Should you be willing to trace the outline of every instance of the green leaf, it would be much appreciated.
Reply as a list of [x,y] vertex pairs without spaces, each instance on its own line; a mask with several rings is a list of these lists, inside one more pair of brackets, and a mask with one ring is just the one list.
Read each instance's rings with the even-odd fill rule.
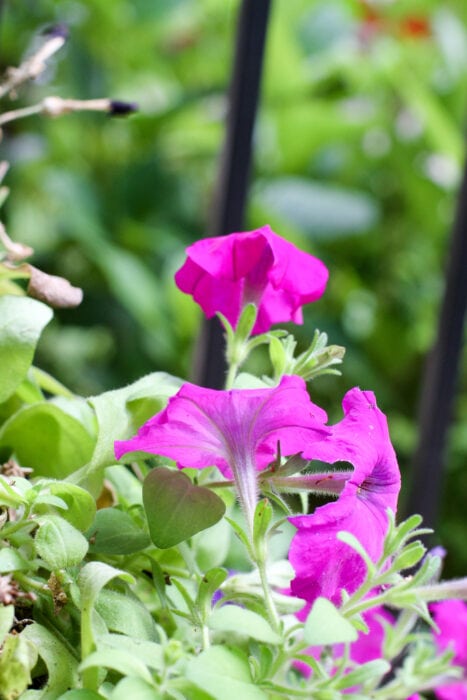
[[38,387],[52,395],[59,396],[63,396],[69,398],[73,398],[74,396],[70,390],[69,390],[51,375],[38,367],[32,366],[30,369],[29,375]]
[[31,563],[22,557],[16,549],[4,547],[5,548],[0,549],[0,573],[7,573],[15,571],[28,571],[31,567]]
[[14,611],[15,613],[14,605],[4,605],[0,607],[0,645],[2,644],[6,636],[10,630],[14,620]]
[[155,372],[122,389],[106,392],[88,399],[96,412],[98,425],[98,436],[94,451],[85,472],[92,472],[117,463],[114,453],[114,441],[131,438],[143,423],[164,407],[168,399],[180,388],[182,381],[164,372]]
[[40,402],[46,400],[43,394],[34,382],[27,376],[15,390],[15,394],[22,402],[30,404]]
[[227,578],[228,573],[226,569],[220,568],[213,568],[205,573],[200,583],[196,601],[196,605],[204,620],[211,611],[211,602],[213,596]]
[[134,473],[122,464],[120,465],[114,465],[105,469],[105,478],[116,490],[119,495],[119,504],[129,506],[137,504],[142,506],[142,482],[136,477]]
[[239,650],[225,646],[212,646],[188,662],[186,670],[186,677],[211,695],[217,700],[259,700],[267,700],[268,695],[259,688],[253,684],[251,673],[247,657]]
[[25,378],[32,362],[37,342],[43,329],[51,319],[53,314],[50,308],[38,301],[25,297],[4,295],[0,299],[0,403],[4,402],[15,390]]
[[255,509],[253,527],[253,540],[255,551],[263,560],[265,555],[267,546],[267,533],[273,514],[273,509],[270,502],[267,498],[262,498],[257,504]]
[[83,560],[87,552],[88,547],[88,543],[84,536],[75,528],[62,518],[54,515],[50,515],[38,518],[39,527],[34,540],[36,550],[38,555],[54,570],[65,568],[77,565]]
[[82,569],[78,577],[78,584],[81,596],[81,608],[91,608],[94,604],[102,588],[115,577],[121,578],[129,583],[135,583],[134,578],[128,573],[110,566],[102,562],[94,561],[86,564]]
[[[83,658],[88,659],[96,647],[95,640],[95,626],[93,622],[95,615],[94,605],[99,594],[104,586],[114,578],[118,577],[130,583],[135,583],[134,579],[130,574],[110,566],[102,562],[88,562],[81,570],[77,580],[80,596],[79,604],[81,609],[81,653]],[[97,687],[98,679],[98,669],[91,664],[83,670],[83,684],[89,688]]]
[[231,538],[231,529],[226,519],[222,519],[215,527],[203,531],[192,538],[191,547],[194,552],[197,564],[202,571],[208,571],[209,569],[221,566],[225,561],[230,550]]
[[[96,511],[96,504],[94,498],[84,489],[76,485],[63,481],[49,482],[43,490],[49,492],[52,496],[61,499],[64,503],[67,509],[60,509],[60,517],[67,521],[76,528],[84,533],[92,524]],[[34,509],[37,513],[37,499],[34,504]]]
[[[114,689],[109,697],[109,700],[129,700],[129,698],[133,698],[135,700],[163,700],[164,696],[153,687],[140,678],[128,676],[128,677],[122,679]],[[65,695],[63,700],[67,700]],[[76,698],[76,700],[80,700],[80,698]],[[74,700],[72,697],[70,700]]]
[[136,639],[120,634],[108,634],[99,638],[99,649],[119,650],[138,658],[150,668],[161,671],[164,668],[166,661],[161,645],[152,641]]
[[43,692],[47,691],[47,699],[60,698],[69,688],[78,686],[77,660],[70,652],[66,646],[54,635],[49,630],[37,623],[33,623],[25,628],[19,636],[33,644],[39,655],[43,660],[47,668],[48,674],[48,680],[45,688]]
[[213,630],[217,630],[245,635],[254,639],[271,644],[281,644],[282,642],[280,635],[273,631],[269,623],[260,615],[250,610],[233,605],[226,605],[213,611],[208,621],[208,627]]
[[237,343],[243,342],[247,340],[256,321],[258,310],[257,306],[253,303],[248,303],[243,309],[237,324],[234,336]]
[[143,484],[143,501],[148,522],[151,539],[158,547],[163,549],[171,547],[187,539],[198,532],[212,526],[221,519],[225,511],[225,504],[217,495],[207,488],[194,485],[186,475],[180,472],[161,467],[152,470],[147,476]]
[[269,355],[273,371],[275,377],[278,378],[282,376],[285,368],[287,359],[283,344],[278,338],[271,336],[269,340]]
[[74,689],[67,692],[60,696],[60,700],[102,700],[102,696],[95,692],[90,690],[84,689]]
[[188,698],[191,700],[214,700],[213,696],[189,681],[185,678],[173,678],[169,686],[179,692],[173,697]]
[[364,664],[363,664],[345,675],[335,683],[335,687],[341,689],[350,688],[361,684],[370,682],[375,684],[379,680],[387,673],[391,670],[391,665],[386,661],[382,659],[377,659]]
[[325,598],[319,597],[316,600],[307,618],[304,629],[304,636],[306,641],[311,645],[323,645],[350,642],[356,641],[358,633],[351,623],[345,619],[331,602]]
[[1,697],[7,700],[13,700],[21,695],[31,682],[31,671],[37,660],[37,652],[33,644],[21,635],[7,635],[2,646],[2,652],[0,656],[0,687]]
[[25,479],[20,477],[14,478],[14,485],[10,484],[4,476],[0,475],[0,505],[15,508],[28,503],[30,494],[32,490],[31,483]]
[[19,461],[33,468],[35,476],[40,475],[55,478],[62,478],[70,474],[88,461],[93,453],[95,440],[86,429],[81,422],[54,404],[44,402],[25,407],[13,415],[4,425],[0,433],[0,445],[7,447],[14,451]]
[[391,566],[391,570],[398,571],[404,570],[414,566],[422,559],[426,551],[426,547],[419,541],[415,541],[404,547],[401,552],[397,553]]
[[127,592],[123,594],[117,591],[103,588],[100,592],[96,601],[95,606],[97,611],[104,621],[109,630],[120,633],[139,640],[147,640],[153,642],[157,641],[158,637],[155,623],[147,607],[140,602],[138,598],[132,596]]
[[145,549],[151,542],[149,536],[138,527],[128,513],[113,507],[98,510],[93,523],[91,527],[86,534],[91,541],[90,552],[112,554],[131,554]]
[[122,675],[135,676],[140,678],[151,684],[152,677],[146,665],[137,657],[128,654],[128,652],[115,649],[100,649],[91,653],[81,664],[79,668],[80,672],[93,668],[100,668],[102,667],[114,670]]

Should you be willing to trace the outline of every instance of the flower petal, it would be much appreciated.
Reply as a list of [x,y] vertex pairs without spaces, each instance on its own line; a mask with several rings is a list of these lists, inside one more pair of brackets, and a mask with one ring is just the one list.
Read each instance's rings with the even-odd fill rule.
[[200,240],[187,248],[187,260],[174,277],[177,285],[185,293],[191,294],[209,318],[219,311],[235,326],[245,303],[254,302],[258,307],[258,317],[252,333],[267,332],[273,323],[292,321],[302,323],[302,306],[319,298],[324,293],[329,273],[320,260],[300,250],[274,233],[268,225],[253,231]]
[[280,440],[282,453],[286,456],[300,451],[309,443],[323,438],[329,431],[325,426],[326,413],[310,401],[304,381],[298,377],[284,377],[278,387],[265,389],[220,391],[203,388],[187,383],[170,399],[166,408],[147,422],[131,440],[114,443],[117,458],[130,451],[142,451],[166,456],[175,460],[180,465],[198,468],[216,465],[228,479],[235,469],[250,468],[261,469],[271,462],[275,455],[278,440]]
[[321,595],[338,604],[341,600],[342,588],[351,594],[363,581],[366,570],[364,562],[356,552],[336,537],[339,531],[345,530],[355,535],[374,561],[381,555],[384,537],[387,530],[387,509],[396,510],[398,493],[400,489],[400,475],[395,454],[390,440],[385,417],[378,408],[373,394],[356,388],[347,393],[343,402],[345,418],[331,429],[331,435],[309,447],[302,455],[306,458],[323,460],[328,462],[347,461],[353,463],[354,471],[346,483],[338,500],[316,509],[313,514],[289,518],[298,529],[292,541],[289,556],[296,573],[291,585],[292,593],[310,602]]

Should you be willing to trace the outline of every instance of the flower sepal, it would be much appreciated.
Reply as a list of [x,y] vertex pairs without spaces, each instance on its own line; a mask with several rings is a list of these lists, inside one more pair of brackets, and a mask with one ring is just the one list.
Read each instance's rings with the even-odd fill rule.
[[253,522],[253,547],[256,561],[265,561],[267,554],[267,548],[269,528],[273,514],[273,509],[271,504],[267,498],[264,498],[259,501],[256,507]]
[[305,381],[309,381],[325,374],[341,375],[341,372],[333,367],[342,363],[346,348],[336,345],[328,345],[328,334],[316,330],[310,346],[302,353],[295,357],[297,342],[291,333],[282,338],[274,337],[269,338],[269,355],[273,370],[273,379],[276,384],[285,375],[294,375],[301,376]]

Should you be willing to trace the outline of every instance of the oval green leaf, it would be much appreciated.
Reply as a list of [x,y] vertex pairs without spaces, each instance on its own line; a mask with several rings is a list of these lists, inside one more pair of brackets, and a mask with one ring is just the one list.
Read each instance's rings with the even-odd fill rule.
[[37,533],[34,540],[36,550],[38,555],[54,570],[65,568],[77,565],[81,562],[87,553],[88,543],[84,536],[75,528],[62,518],[58,516],[48,515],[50,516],[38,518],[39,526]]
[[43,329],[51,319],[53,315],[51,309],[41,302],[25,297],[5,295],[0,298],[0,404],[13,394],[18,385],[24,380],[32,362],[37,342]]
[[86,534],[90,540],[90,551],[95,553],[116,554],[132,554],[146,548],[151,542],[147,533],[141,530],[127,513],[116,508],[106,508],[97,511],[96,516],[92,525]]
[[68,475],[89,461],[93,452],[95,440],[80,421],[70,415],[54,404],[44,402],[28,406],[15,413],[4,425],[0,433],[0,446],[9,447],[16,455],[19,461],[33,468],[35,476],[45,476],[55,478],[62,478]]
[[233,605],[225,605],[213,612],[208,621],[208,625],[210,629],[236,633],[236,634],[245,635],[254,639],[271,644],[281,644],[282,640],[280,636],[273,630],[268,622],[260,615],[250,610]]
[[237,700],[241,698],[245,700],[267,700],[268,695],[257,686],[253,682],[247,657],[239,650],[222,646],[213,646],[189,661],[186,671],[186,677],[201,688],[211,694],[215,700]]

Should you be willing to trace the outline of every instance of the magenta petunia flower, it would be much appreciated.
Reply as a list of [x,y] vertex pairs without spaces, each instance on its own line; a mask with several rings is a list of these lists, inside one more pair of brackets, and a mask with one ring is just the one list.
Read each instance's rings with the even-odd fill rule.
[[365,566],[360,556],[351,548],[336,538],[338,531],[348,531],[356,536],[373,560],[377,560],[382,552],[383,541],[387,530],[387,508],[396,511],[398,494],[400,489],[400,474],[394,450],[391,444],[385,415],[377,408],[374,393],[354,388],[345,395],[343,403],[345,418],[332,428],[330,436],[302,451],[305,458],[322,460],[329,463],[340,461],[350,462],[355,469],[349,474],[338,500],[318,508],[313,514],[293,517],[289,520],[298,528],[290,547],[289,557],[296,575],[291,584],[292,594],[311,603],[319,596],[324,596],[338,605],[341,601],[342,588],[351,594],[363,582],[365,575]]
[[140,451],[166,456],[175,460],[179,466],[199,468],[216,465],[227,479],[234,477],[242,504],[251,518],[256,503],[257,485],[256,471],[266,467],[274,459],[279,439],[282,455],[290,455],[302,451],[304,446],[324,437],[330,431],[324,424],[327,419],[326,413],[310,401],[304,380],[295,376],[285,376],[278,387],[273,388],[220,391],[203,388],[187,383],[170,399],[166,408],[147,422],[132,439],[115,443],[115,453],[118,459],[127,452]]
[[434,619],[440,630],[435,636],[436,643],[441,652],[448,648],[455,652],[453,663],[464,668],[464,675],[463,679],[435,688],[435,695],[441,700],[467,700],[467,606],[464,601],[452,599],[434,603],[430,606]]
[[324,292],[328,277],[327,268],[320,260],[300,250],[274,233],[268,225],[256,230],[197,241],[187,249],[187,260],[174,277],[177,285],[183,292],[191,294],[209,319],[220,311],[235,328],[244,305],[252,301],[258,308],[258,316],[252,332],[256,334],[268,331],[273,323],[293,321],[298,324],[303,322],[301,306],[319,299]]

